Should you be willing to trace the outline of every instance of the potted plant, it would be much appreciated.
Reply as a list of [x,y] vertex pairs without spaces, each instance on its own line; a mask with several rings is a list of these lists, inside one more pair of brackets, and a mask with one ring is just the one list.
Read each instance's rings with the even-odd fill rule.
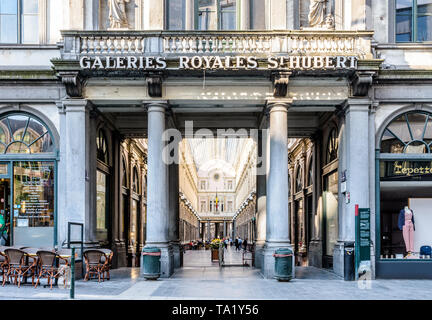
[[213,239],[210,244],[211,252],[211,260],[214,261],[214,260],[218,261],[219,257],[218,252],[219,248],[222,244],[222,240],[217,238],[215,239]]

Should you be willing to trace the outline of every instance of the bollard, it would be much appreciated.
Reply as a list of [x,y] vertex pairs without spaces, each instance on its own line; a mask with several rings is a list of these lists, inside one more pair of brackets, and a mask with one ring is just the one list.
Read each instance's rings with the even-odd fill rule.
[[75,295],[75,249],[76,248],[72,247],[71,252],[71,274],[70,293],[70,299],[74,299]]

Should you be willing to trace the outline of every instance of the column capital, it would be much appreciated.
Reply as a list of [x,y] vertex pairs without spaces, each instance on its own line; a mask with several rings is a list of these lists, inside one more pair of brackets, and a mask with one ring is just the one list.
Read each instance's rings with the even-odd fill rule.
[[170,108],[169,104],[167,100],[152,100],[148,101],[142,101],[142,104],[146,106],[148,112],[155,111],[165,112]]
[[92,110],[93,110],[93,105],[89,100],[83,99],[63,99],[65,100],[57,101],[56,104],[60,113],[73,112],[88,112]]
[[342,106],[342,110],[344,114],[345,114],[351,111],[369,111],[370,106],[372,105],[372,101],[368,98],[348,98]]
[[270,100],[267,100],[266,110],[265,108],[266,115],[274,111],[278,111],[287,112],[290,107],[291,107],[293,100],[291,99],[269,99]]

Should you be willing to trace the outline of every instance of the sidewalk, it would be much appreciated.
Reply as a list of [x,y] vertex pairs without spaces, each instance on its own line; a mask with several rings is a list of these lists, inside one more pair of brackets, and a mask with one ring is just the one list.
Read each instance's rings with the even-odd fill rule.
[[[294,300],[341,300],[352,299],[357,300],[372,299],[432,299],[432,280],[376,280],[370,281],[370,288],[364,288],[356,282],[346,282],[331,272],[313,267],[296,267],[296,278],[289,282],[279,282],[275,280],[263,279],[258,270],[250,267],[231,267],[219,268],[216,263],[210,264],[210,251],[186,251],[184,258],[184,267],[176,270],[172,278],[149,281],[139,277],[139,268],[125,268],[113,270],[111,274],[111,280],[99,283],[95,280],[86,282],[82,280],[76,281],[75,299],[108,299],[131,300],[167,299],[184,300],[200,300],[204,299],[217,300],[229,299],[240,300],[256,299],[261,300],[271,299]],[[13,285],[6,285],[0,288],[0,299],[69,299],[69,293],[67,289],[43,287],[34,288],[30,285],[25,285],[19,288]],[[229,251],[232,259],[239,259],[235,254]]]

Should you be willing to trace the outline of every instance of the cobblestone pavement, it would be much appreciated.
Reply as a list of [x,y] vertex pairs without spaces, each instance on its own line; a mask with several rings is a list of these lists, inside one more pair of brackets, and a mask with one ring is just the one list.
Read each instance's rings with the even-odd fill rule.
[[[311,300],[322,299],[326,300],[367,299],[432,299],[432,280],[374,280],[367,283],[347,282],[329,271],[312,267],[296,267],[296,278],[289,282],[280,282],[269,279],[263,279],[258,270],[250,267],[228,266],[220,269],[217,263],[210,262],[210,251],[186,251],[184,258],[184,267],[176,270],[172,278],[149,281],[139,277],[139,268],[125,268],[113,270],[111,274],[111,280],[99,283],[95,280],[85,282],[81,280],[76,282],[76,299],[108,299],[131,300],[164,299],[189,299],[194,300],[209,299],[213,300],[234,299],[257,299],[261,300],[272,299],[295,300],[301,299]],[[51,290],[42,286],[34,289],[31,285],[24,285],[20,288],[6,283],[5,287],[0,287],[0,299],[69,299],[69,290],[56,287]],[[237,265],[241,262],[241,253],[230,249],[225,255],[225,263]]]

